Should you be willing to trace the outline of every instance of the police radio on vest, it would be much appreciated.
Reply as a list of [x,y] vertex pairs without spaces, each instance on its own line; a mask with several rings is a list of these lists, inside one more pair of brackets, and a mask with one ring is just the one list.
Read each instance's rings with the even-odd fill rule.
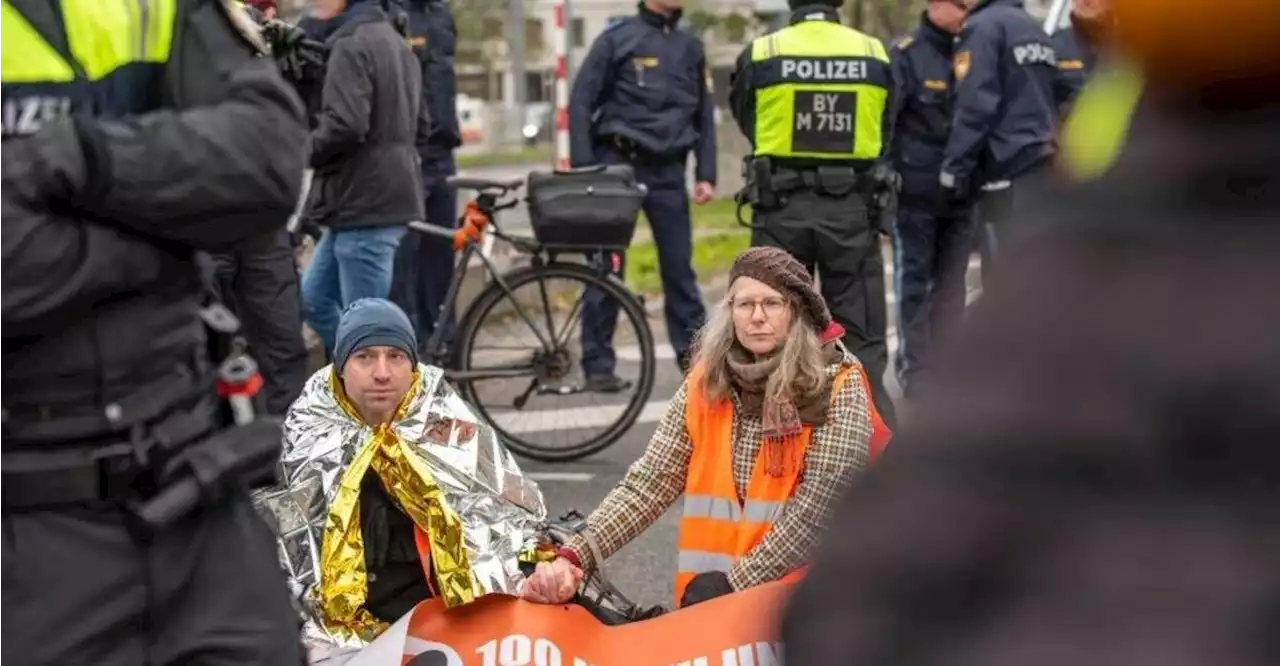
[[868,78],[868,69],[867,62],[862,60],[852,60],[825,59],[817,60],[784,58],[781,63],[781,72],[784,79],[794,78],[803,80],[836,81],[863,80]]

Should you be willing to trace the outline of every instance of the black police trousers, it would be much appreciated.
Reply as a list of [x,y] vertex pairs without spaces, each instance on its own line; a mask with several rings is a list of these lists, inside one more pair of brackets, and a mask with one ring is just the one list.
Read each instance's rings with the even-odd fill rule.
[[309,357],[302,334],[302,312],[293,245],[286,230],[255,239],[230,253],[214,255],[215,285],[220,298],[241,320],[250,353],[259,364],[263,375],[265,403],[268,413],[283,415],[300,393],[309,375]]
[[115,505],[78,505],[3,514],[3,663],[27,666],[90,664],[97,666],[139,666],[298,665],[306,663],[300,639],[300,620],[293,608],[270,530],[255,512],[248,497],[240,493],[202,510],[146,542],[136,540],[127,527],[125,511]]
[[912,394],[912,383],[926,369],[929,353],[935,341],[948,336],[958,325],[965,309],[967,268],[974,245],[974,216],[971,210],[941,212],[913,201],[900,204],[894,229],[896,294],[898,301],[898,324],[901,335],[895,365],[904,395]]
[[885,387],[884,377],[887,367],[887,317],[884,268],[878,230],[871,217],[864,195],[857,193],[837,197],[818,194],[806,188],[785,194],[786,204],[779,209],[755,211],[752,246],[776,246],[789,252],[813,273],[816,267],[821,292],[835,320],[845,328],[844,344],[865,365],[876,408],[891,430],[895,425],[895,406]]

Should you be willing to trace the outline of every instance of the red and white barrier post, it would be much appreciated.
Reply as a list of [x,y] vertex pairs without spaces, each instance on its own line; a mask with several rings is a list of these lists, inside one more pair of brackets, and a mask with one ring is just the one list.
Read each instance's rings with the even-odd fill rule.
[[567,25],[567,8],[565,0],[557,0],[554,6],[554,27],[552,39],[556,49],[555,94],[555,164],[557,169],[568,169],[570,164],[569,159],[570,148],[568,106],[569,102],[568,71],[569,43]]

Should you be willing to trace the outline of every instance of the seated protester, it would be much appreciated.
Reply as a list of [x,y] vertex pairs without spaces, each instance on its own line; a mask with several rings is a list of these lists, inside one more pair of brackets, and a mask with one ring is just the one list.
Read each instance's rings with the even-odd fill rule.
[[444,382],[441,370],[418,363],[414,330],[403,310],[385,299],[360,299],[351,304],[343,314],[337,330],[333,365],[314,374],[286,417],[281,487],[259,495],[258,502],[275,524],[284,563],[318,627],[338,643],[370,639],[426,599],[439,596],[451,607],[491,592],[513,593],[524,578],[516,555],[534,543],[536,524],[546,516],[537,485],[522,476],[512,456],[499,444],[492,429],[478,422],[468,405]]
[[858,360],[839,342],[844,331],[833,320],[805,267],[783,250],[760,246],[743,252],[732,265],[729,293],[700,334],[691,373],[675,395],[648,448],[587,521],[587,529],[569,542],[555,561],[540,563],[522,591],[523,598],[544,603],[564,603],[572,597],[583,575],[641,533],[684,493],[684,516],[680,528],[675,597],[680,607],[781,578],[804,566],[827,521],[828,512],[848,482],[880,453],[890,434],[870,400],[867,378]]

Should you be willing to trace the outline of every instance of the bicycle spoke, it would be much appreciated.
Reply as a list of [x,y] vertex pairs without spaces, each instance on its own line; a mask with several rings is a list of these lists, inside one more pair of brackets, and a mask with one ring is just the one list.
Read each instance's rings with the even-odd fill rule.
[[558,348],[567,345],[569,337],[572,335],[572,326],[574,322],[578,318],[584,304],[588,288],[584,288],[580,290],[578,298],[566,319],[564,329],[560,332],[555,334],[555,341]]

